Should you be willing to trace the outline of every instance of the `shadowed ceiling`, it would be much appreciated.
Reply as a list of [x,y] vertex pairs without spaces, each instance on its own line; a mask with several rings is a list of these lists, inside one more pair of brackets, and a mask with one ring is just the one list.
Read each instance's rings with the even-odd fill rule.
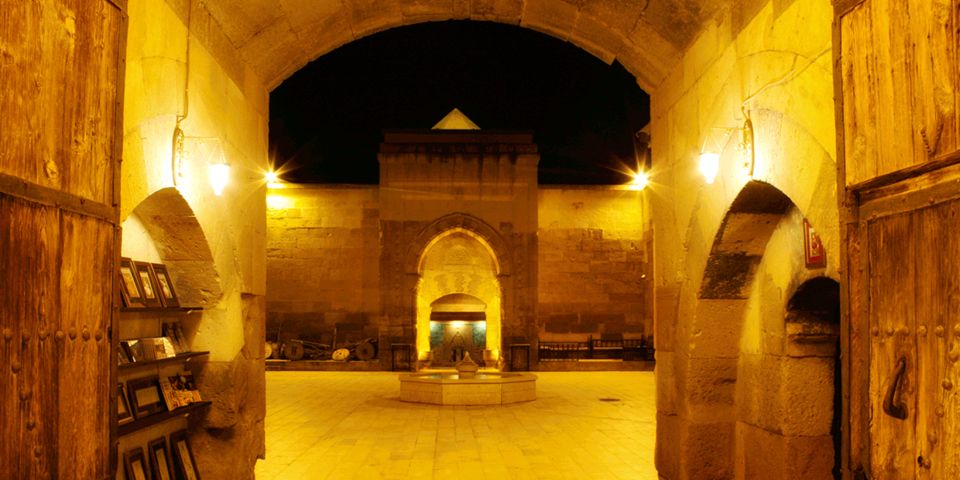
[[540,31],[575,44],[609,64],[616,60],[635,76],[641,88],[650,92],[662,81],[671,65],[691,42],[703,23],[716,12],[722,2],[707,0],[204,0],[197,8],[205,8],[243,58],[271,89],[315,58],[353,40],[394,27],[422,22],[456,19],[486,20],[518,25]]

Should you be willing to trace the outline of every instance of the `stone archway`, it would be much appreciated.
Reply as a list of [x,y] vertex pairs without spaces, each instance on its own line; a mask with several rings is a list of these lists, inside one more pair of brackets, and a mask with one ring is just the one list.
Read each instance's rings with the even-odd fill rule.
[[697,300],[696,315],[691,325],[692,339],[685,367],[686,375],[683,386],[687,410],[685,432],[680,459],[682,471],[686,471],[689,478],[734,478],[736,424],[738,417],[738,382],[741,333],[756,269],[760,265],[768,243],[784,216],[795,204],[775,186],[759,181],[750,181],[740,191],[725,214],[713,241]]
[[501,22],[539,31],[572,43],[610,64],[615,60],[636,76],[639,86],[649,91],[661,83],[681,52],[694,40],[703,23],[717,13],[721,5],[689,0],[670,0],[654,3],[607,1],[573,2],[558,0],[478,0],[474,1],[408,0],[377,1],[369,0],[347,0],[340,2],[290,2],[286,0],[260,0],[256,2],[241,2],[234,0],[207,0],[194,8],[194,16],[200,24],[204,13],[221,26],[226,37],[237,49],[242,59],[254,69],[271,89],[312,60],[346,43],[388,29],[422,22],[466,19]]
[[840,285],[836,280],[826,277],[816,277],[803,282],[791,296],[786,307],[785,363],[793,370],[803,371],[806,381],[801,384],[788,385],[795,390],[809,389],[810,385],[820,386],[815,395],[798,395],[807,399],[798,407],[806,412],[803,416],[809,420],[805,423],[804,442],[808,444],[805,453],[833,451],[832,457],[819,455],[816,461],[821,464],[832,460],[833,479],[841,479],[841,436],[842,388],[840,362]]
[[[423,230],[411,247],[411,252],[419,250],[416,255],[409,255],[408,273],[416,275],[414,294],[416,345],[419,359],[426,357],[426,353],[438,345],[447,345],[449,339],[438,338],[448,333],[455,334],[468,325],[471,333],[482,323],[465,325],[466,318],[439,318],[435,310],[442,299],[465,296],[471,297],[484,306],[482,326],[482,340],[465,343],[483,345],[482,349],[471,354],[479,362],[484,356],[495,362],[500,356],[502,330],[509,278],[504,267],[510,264],[504,261],[506,250],[499,235],[481,220],[465,214],[451,214],[436,221]],[[449,365],[453,359],[432,356],[436,365]],[[444,320],[458,321],[454,328]]]

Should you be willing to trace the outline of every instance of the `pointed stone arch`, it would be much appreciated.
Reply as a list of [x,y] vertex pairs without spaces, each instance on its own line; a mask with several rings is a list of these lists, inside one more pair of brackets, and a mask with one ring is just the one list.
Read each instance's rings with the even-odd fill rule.
[[423,256],[430,245],[438,241],[445,235],[460,231],[476,238],[488,249],[495,262],[498,276],[510,276],[512,269],[512,263],[506,243],[500,234],[491,226],[477,217],[465,213],[455,212],[439,218],[421,230],[407,251],[404,267],[406,273],[416,275],[421,272]]
[[687,443],[683,448],[692,452],[682,459],[688,464],[681,467],[692,478],[733,478],[735,470],[735,433],[738,416],[737,388],[743,320],[749,304],[750,289],[768,244],[780,222],[795,205],[784,193],[771,184],[754,180],[743,186],[725,214],[712,243],[697,298],[696,312],[692,327],[694,333],[686,363],[685,398],[688,415],[685,427]]
[[168,268],[179,296],[180,302],[182,306],[209,307],[217,304],[223,295],[223,289],[221,283],[207,238],[192,209],[176,188],[170,187],[156,191],[141,202],[131,213],[140,220],[154,242],[161,260]]

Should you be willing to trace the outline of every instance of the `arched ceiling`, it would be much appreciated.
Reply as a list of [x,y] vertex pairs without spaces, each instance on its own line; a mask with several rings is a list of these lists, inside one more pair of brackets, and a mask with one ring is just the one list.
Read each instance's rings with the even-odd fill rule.
[[486,20],[518,25],[543,32],[575,44],[608,63],[616,60],[637,77],[639,86],[649,92],[661,82],[680,52],[691,42],[705,20],[715,13],[721,0],[204,0],[199,4],[205,7],[243,58],[260,76],[271,90],[311,60],[355,39],[391,28],[420,22],[459,19]]

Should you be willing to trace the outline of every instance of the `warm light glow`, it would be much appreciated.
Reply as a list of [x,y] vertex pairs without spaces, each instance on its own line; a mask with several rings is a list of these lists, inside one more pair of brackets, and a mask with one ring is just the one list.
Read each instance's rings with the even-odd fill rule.
[[266,172],[264,176],[266,183],[267,188],[272,189],[276,189],[283,188],[284,186],[281,179],[280,180],[279,172],[271,170],[271,171]]
[[647,173],[643,171],[640,171],[632,174],[632,179],[629,186],[631,190],[641,191],[646,188],[649,183],[649,178]]
[[227,163],[222,161],[217,163],[211,163],[209,166],[209,174],[211,186],[216,196],[220,196],[229,182],[230,172],[230,165]]
[[715,153],[705,152],[700,154],[699,161],[699,168],[701,173],[702,173],[707,184],[713,184],[719,171],[719,167],[720,153]]
[[461,328],[465,325],[465,321],[450,321],[450,326],[455,329],[459,329]]
[[271,194],[266,195],[266,201],[268,209],[275,210],[281,210],[289,208],[291,204],[291,202],[289,198],[283,195]]

